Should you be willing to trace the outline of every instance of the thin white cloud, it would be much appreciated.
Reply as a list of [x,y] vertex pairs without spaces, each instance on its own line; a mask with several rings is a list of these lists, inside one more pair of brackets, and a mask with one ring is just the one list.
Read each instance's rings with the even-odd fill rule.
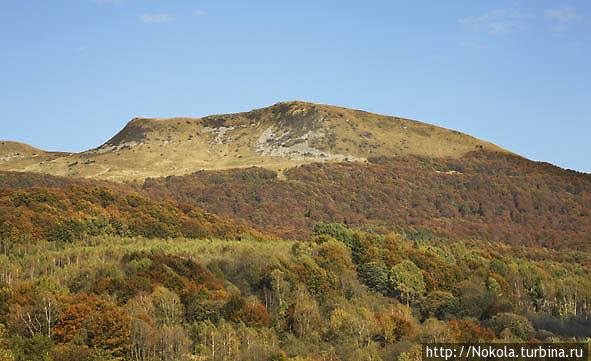
[[462,42],[461,41],[460,46],[466,48],[481,49],[485,49],[489,47],[486,45],[481,44],[473,42]]
[[205,11],[198,9],[193,11],[193,15],[200,16],[202,16],[206,14]]
[[474,16],[459,20],[460,24],[469,25],[479,28],[487,29],[489,34],[494,35],[499,35],[512,33],[519,29],[523,28],[524,24],[523,25],[524,20],[532,16],[529,14],[523,13],[514,8],[506,8],[502,9],[498,9],[491,11],[479,16]]
[[557,9],[547,9],[545,17],[555,21],[554,31],[557,33],[560,33],[567,29],[568,23],[582,19],[582,15],[578,13],[574,10],[572,6],[567,5],[563,5]]
[[77,53],[82,53],[87,51],[88,50],[88,46],[84,45],[77,47],[76,50]]
[[168,14],[151,14],[143,13],[145,14],[141,14],[139,18],[143,22],[148,24],[163,23],[172,21],[174,18],[172,15]]
[[489,30],[490,35],[491,34],[503,34],[510,33],[514,31],[514,27],[512,24],[508,23],[498,22],[500,23],[490,23],[487,25]]

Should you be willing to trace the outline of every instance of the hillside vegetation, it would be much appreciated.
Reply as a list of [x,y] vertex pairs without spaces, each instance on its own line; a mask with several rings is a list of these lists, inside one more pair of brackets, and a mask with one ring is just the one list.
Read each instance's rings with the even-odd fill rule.
[[220,238],[239,238],[248,233],[252,236],[259,234],[248,227],[236,225],[189,205],[180,205],[172,203],[159,203],[136,194],[120,195],[111,189],[103,187],[87,187],[72,185],[62,189],[50,188],[32,188],[24,190],[0,189],[0,240],[5,248],[18,243],[29,244],[41,241],[70,242],[100,235],[141,236],[152,238],[186,237],[193,238],[215,237]]
[[121,183],[91,178],[65,177],[39,173],[31,172],[0,171],[0,188],[28,189],[34,187],[59,188],[64,188],[70,185],[76,185],[92,187],[106,187],[114,190],[122,194],[128,194],[136,191],[132,186]]
[[591,176],[526,159],[467,135],[414,121],[324,105],[291,102],[243,113],[198,118],[133,119],[121,132],[98,148],[77,154],[46,152],[15,142],[0,142],[0,361],[184,361],[261,360],[276,361],[421,360],[421,344],[432,342],[517,342],[534,346],[542,342],[587,342],[591,339]]
[[476,238],[525,245],[539,245],[558,249],[563,248],[588,249],[590,242],[591,176],[561,169],[546,163],[537,163],[512,155],[479,151],[470,153],[459,159],[433,159],[416,157],[370,158],[369,162],[314,163],[297,167],[281,173],[258,167],[216,171],[200,171],[189,175],[146,179],[145,183],[125,184],[91,179],[58,177],[33,173],[0,172],[0,187],[27,189],[34,186],[63,188],[72,185],[87,187],[108,187],[122,196],[139,192],[145,197],[161,201],[171,200],[192,205],[263,232],[285,238],[305,239],[316,222],[336,222],[381,232],[403,228],[417,238]]
[[[261,168],[198,172],[189,176],[147,180],[142,191],[156,198],[174,197],[214,208],[248,222],[262,229],[292,232],[301,240],[284,240],[262,235],[189,205],[166,200],[159,202],[133,192],[131,186],[118,185],[122,190],[83,183],[87,180],[5,173],[0,183],[17,187],[0,189],[0,359],[8,361],[81,361],[298,360],[420,360],[421,342],[585,342],[591,335],[591,255],[588,249],[589,176],[509,155],[479,152],[458,159],[376,158],[367,163],[308,164],[287,171],[282,181],[274,171]],[[328,221],[343,218],[347,226]],[[36,182],[55,187],[32,187]]]
[[373,158],[366,164],[352,162],[327,164],[319,163],[299,166],[284,172],[285,179],[280,179],[275,172],[261,168],[239,169],[224,171],[202,171],[189,175],[145,180],[143,191],[158,199],[174,199],[196,205],[223,217],[240,221],[263,232],[271,233],[287,238],[305,239],[316,222],[336,222],[358,227],[370,227],[377,230],[391,230],[400,227],[409,227],[420,237],[446,237],[477,238],[523,245],[540,245],[553,248],[570,248],[589,249],[591,242],[591,176],[561,169],[544,163],[537,163],[515,156],[501,153],[473,152],[459,159],[432,159],[416,157],[390,158]]
[[591,300],[590,253],[578,252],[559,252],[533,247],[509,247],[481,241],[413,241],[399,234],[380,235],[350,230],[338,224],[317,224],[309,241],[201,240],[177,238],[167,240],[110,236],[90,237],[64,245],[57,242],[38,242],[33,245],[16,244],[0,257],[0,359],[5,360],[61,361],[164,360],[404,360],[420,358],[420,342],[535,342],[582,341],[591,336],[590,309]]

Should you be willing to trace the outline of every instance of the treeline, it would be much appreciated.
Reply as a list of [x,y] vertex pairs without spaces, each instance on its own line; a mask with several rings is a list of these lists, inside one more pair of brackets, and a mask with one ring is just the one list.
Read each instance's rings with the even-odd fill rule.
[[152,238],[184,237],[195,238],[215,237],[220,238],[239,238],[247,234],[253,237],[262,237],[259,233],[245,226],[238,226],[230,221],[223,220],[190,205],[171,202],[160,203],[137,194],[121,194],[109,188],[70,185],[63,188],[0,189],[0,240],[4,248],[19,243],[29,244],[40,241],[68,242],[84,239],[89,236],[107,235],[130,236],[142,236]]
[[64,246],[54,242],[40,242],[26,249],[22,247],[0,257],[0,359],[5,360],[81,361],[132,360],[418,360],[421,342],[535,342],[582,341],[591,336],[591,302],[590,253],[578,251],[560,251],[504,245],[479,241],[419,240],[397,233],[382,235],[352,230],[337,224],[316,224],[307,241],[238,241],[177,239],[163,240],[139,238],[93,237]]
[[64,188],[71,185],[77,185],[89,187],[105,187],[113,189],[120,193],[126,194],[133,193],[137,187],[121,183],[103,180],[86,178],[66,177],[55,176],[48,174],[30,172],[0,171],[0,188],[6,188],[25,189],[34,187],[55,188]]
[[512,155],[482,152],[473,152],[460,159],[428,159],[415,157],[370,159],[370,163],[320,163],[304,165],[286,171],[281,180],[274,171],[258,168],[197,172],[190,175],[145,180],[142,191],[159,200],[172,199],[193,204],[226,218],[237,220],[261,231],[287,238],[305,239],[316,222],[334,222],[381,231],[410,227],[423,236],[474,238],[531,246],[536,245],[558,249],[563,248],[589,249],[591,242],[591,176],[566,170],[544,163],[537,163]]

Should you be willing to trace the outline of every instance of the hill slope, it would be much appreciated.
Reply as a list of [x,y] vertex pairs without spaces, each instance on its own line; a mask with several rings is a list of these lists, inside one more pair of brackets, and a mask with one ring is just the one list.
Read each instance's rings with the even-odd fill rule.
[[87,178],[69,177],[55,176],[47,174],[30,172],[0,171],[0,188],[8,188],[25,189],[35,187],[58,188],[64,188],[71,185],[76,185],[94,187],[106,187],[114,190],[122,194],[134,193],[135,189],[130,185],[106,180]]
[[279,179],[274,171],[257,168],[220,171],[202,171],[189,175],[146,180],[143,189],[146,194],[159,199],[173,199],[194,204],[220,216],[240,221],[262,231],[288,238],[304,239],[316,222],[336,222],[358,227],[383,227],[387,229],[401,227],[415,231],[422,237],[426,236],[474,238],[525,245],[539,245],[555,248],[572,248],[589,249],[591,243],[591,176],[561,169],[546,163],[537,163],[513,155],[480,151],[470,153],[459,159],[422,158],[413,156],[394,158],[372,158],[367,165],[353,162],[328,164],[318,163],[299,166],[285,172],[285,179]]
[[169,202],[159,203],[136,194],[121,195],[109,188],[71,185],[61,189],[52,188],[0,189],[0,240],[9,244],[18,243],[29,243],[43,240],[69,242],[99,235],[138,236],[153,238],[184,237],[191,238],[238,238],[247,233],[259,237],[257,232],[244,226],[239,226],[189,205],[181,205]]
[[431,157],[457,158],[476,149],[502,152],[506,151],[492,144],[458,132],[411,120],[337,107],[301,102],[287,102],[243,113],[208,116],[203,118],[133,119],[116,135],[98,148],[76,154],[24,151],[17,157],[14,150],[0,149],[0,170],[37,172],[65,176],[88,177],[120,181],[162,176],[188,174],[198,170],[213,170],[258,166],[277,170],[311,162],[365,161],[370,157],[412,155]]

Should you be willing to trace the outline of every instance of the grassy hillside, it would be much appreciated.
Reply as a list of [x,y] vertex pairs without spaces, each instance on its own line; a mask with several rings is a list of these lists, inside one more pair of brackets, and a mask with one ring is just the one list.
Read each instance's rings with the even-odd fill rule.
[[393,229],[410,226],[420,237],[457,237],[476,238],[525,245],[541,245],[554,248],[589,248],[591,244],[591,176],[561,169],[548,164],[532,162],[522,158],[501,153],[474,152],[458,159],[432,159],[416,157],[386,158],[372,158],[368,164],[354,163],[308,164],[284,172],[284,179],[279,178],[276,172],[260,168],[240,169],[224,171],[202,171],[189,175],[145,180],[143,191],[158,199],[172,199],[193,204],[226,218],[234,219],[262,231],[290,238],[304,239],[313,225],[318,222],[336,222],[358,227]]
[[54,161],[63,159],[71,155],[71,153],[59,152],[52,152],[41,150],[26,144],[4,140],[0,140],[0,170],[8,170],[25,171],[30,168],[35,170],[45,164],[49,164]]
[[243,113],[207,116],[202,118],[182,118],[160,119],[136,118],[129,122],[119,133],[98,148],[75,154],[43,152],[32,148],[18,151],[15,145],[0,147],[0,170],[34,172],[73,177],[86,177],[122,181],[162,176],[187,174],[200,170],[213,170],[258,166],[275,170],[284,170],[293,166],[315,162],[355,161],[364,162],[370,157],[412,155],[431,157],[457,158],[476,149],[506,152],[497,146],[458,132],[411,120],[332,106],[301,102],[287,102]]

